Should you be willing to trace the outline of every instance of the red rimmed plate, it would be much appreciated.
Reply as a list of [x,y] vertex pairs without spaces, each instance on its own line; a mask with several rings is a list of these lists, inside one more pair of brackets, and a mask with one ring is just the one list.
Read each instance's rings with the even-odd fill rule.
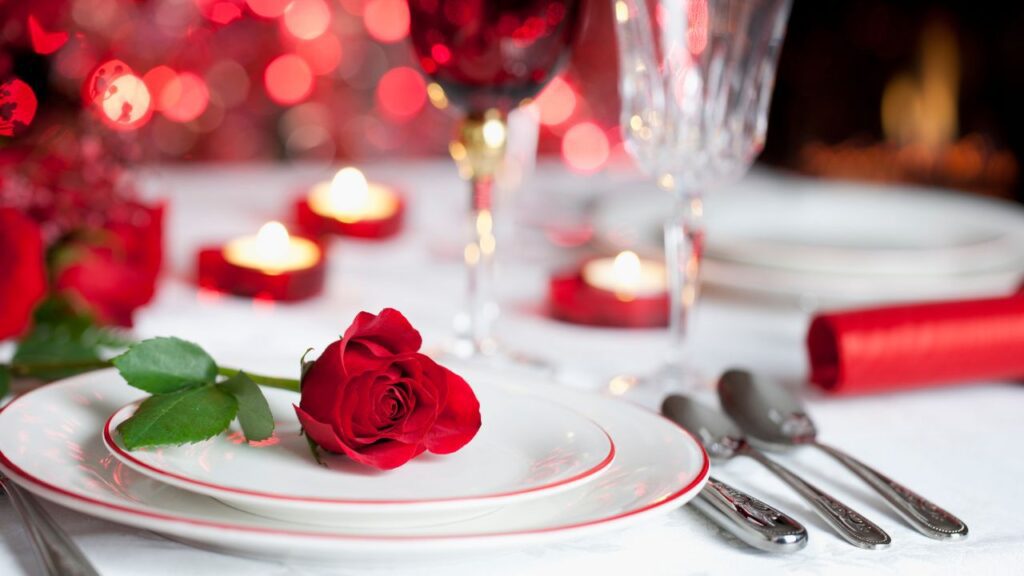
[[125,385],[114,371],[97,372],[45,386],[13,401],[0,415],[0,469],[21,486],[39,496],[80,512],[230,553],[273,558],[344,562],[348,565],[414,563],[433,557],[450,558],[452,554],[483,553],[562,541],[617,528],[683,505],[701,489],[708,477],[708,457],[693,438],[672,423],[651,412],[622,401],[563,388],[549,381],[459,368],[459,372],[476,385],[502,385],[571,407],[601,425],[616,442],[616,459],[598,479],[577,489],[507,507],[478,517],[437,526],[398,530],[307,526],[255,516],[227,506],[216,499],[181,490],[139,474],[112,458],[103,444],[101,431],[109,415],[124,404],[138,400],[142,393]]
[[574,488],[591,480],[608,467],[615,455],[614,445],[607,433],[591,420],[561,405],[501,387],[484,385],[476,388],[484,424],[471,442],[455,454],[440,456],[425,454],[396,469],[382,472],[356,463],[341,455],[323,454],[323,466],[315,463],[292,409],[299,397],[291,392],[269,389],[264,391],[277,425],[273,438],[257,444],[248,444],[235,424],[228,433],[203,442],[183,446],[127,451],[115,429],[136,411],[136,402],[117,410],[104,425],[103,440],[114,457],[137,472],[182,489],[216,498],[233,507],[263,516],[300,523],[356,527],[405,527],[435,524],[476,516],[500,507]]

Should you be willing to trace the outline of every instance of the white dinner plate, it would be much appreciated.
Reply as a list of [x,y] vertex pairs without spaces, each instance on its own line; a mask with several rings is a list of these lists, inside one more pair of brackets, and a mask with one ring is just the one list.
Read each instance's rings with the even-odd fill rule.
[[406,529],[340,528],[301,525],[242,512],[208,496],[186,491],[141,475],[114,459],[102,443],[102,429],[109,415],[127,403],[139,400],[143,393],[126,385],[113,370],[98,371],[42,387],[13,400],[0,414],[0,467],[11,479],[34,494],[83,513],[162,534],[210,548],[241,554],[281,559],[343,561],[347,563],[412,562],[459,553],[489,552],[574,538],[617,527],[676,508],[691,499],[706,482],[709,470],[707,454],[691,436],[659,415],[624,401],[563,388],[551,381],[513,373],[496,373],[459,367],[458,371],[479,391],[488,386],[503,386],[517,394],[566,404],[597,422],[614,440],[617,454],[609,469],[591,483],[571,490],[505,507],[477,517],[442,525]]
[[[714,285],[757,292],[854,300],[936,298],[1000,293],[1012,289],[1024,272],[1024,210],[1012,203],[948,191],[907,186],[888,186],[787,176],[757,172],[728,190],[709,195],[705,203],[707,230],[705,281]],[[619,194],[603,199],[595,214],[596,235],[614,248],[630,247],[653,255],[660,252],[662,223],[671,205],[667,194],[644,190],[635,194]]]
[[341,455],[323,454],[323,467],[314,461],[293,409],[297,394],[268,388],[265,393],[277,426],[273,438],[254,445],[247,444],[236,423],[227,434],[196,444],[127,451],[115,428],[133,414],[138,404],[132,403],[115,412],[104,427],[103,440],[115,458],[140,473],[184,489],[218,498],[231,506],[260,515],[302,523],[355,527],[370,526],[404,527],[442,523],[478,515],[503,506],[573,488],[596,478],[614,460],[614,445],[606,432],[591,420],[557,403],[513,393],[499,386],[476,387],[484,424],[471,442],[454,454],[439,456],[425,453],[397,469],[382,472],[359,464]]

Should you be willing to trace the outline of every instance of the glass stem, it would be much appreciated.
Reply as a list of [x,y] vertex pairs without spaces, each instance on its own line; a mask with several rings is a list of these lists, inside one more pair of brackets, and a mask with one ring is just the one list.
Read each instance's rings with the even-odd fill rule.
[[493,352],[494,344],[491,334],[491,326],[497,314],[492,292],[493,276],[493,264],[496,241],[493,224],[492,195],[494,180],[491,175],[471,179],[472,189],[469,228],[469,239],[463,252],[467,275],[466,296],[467,309],[465,321],[461,322],[456,335],[463,355],[472,356]]
[[685,357],[684,348],[691,314],[699,293],[699,278],[704,239],[703,212],[702,197],[696,193],[675,189],[672,213],[665,224],[664,236],[670,307],[669,326],[669,347],[667,351],[667,363],[672,367],[682,367]]
[[461,175],[471,183],[469,234],[463,253],[467,274],[466,310],[455,319],[456,337],[453,353],[459,357],[473,357],[495,353],[496,344],[492,337],[491,327],[498,314],[498,307],[493,299],[492,284],[496,241],[493,216],[493,192],[495,176],[504,158],[507,135],[506,118],[500,110],[493,109],[467,116],[460,124],[455,139],[450,146],[450,153],[458,166]]

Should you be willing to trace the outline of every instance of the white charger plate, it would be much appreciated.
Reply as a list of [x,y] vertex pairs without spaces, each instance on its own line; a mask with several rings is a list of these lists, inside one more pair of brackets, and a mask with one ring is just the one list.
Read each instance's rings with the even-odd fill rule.
[[[730,189],[710,194],[704,203],[708,229],[704,281],[722,287],[778,295],[816,296],[844,300],[937,298],[999,293],[1014,288],[1024,272],[1024,209],[1008,202],[948,191],[907,186],[887,186],[796,177],[756,172]],[[614,249],[630,248],[654,255],[660,253],[662,224],[670,208],[668,194],[647,190],[638,193],[609,196],[601,201],[595,215],[595,234]]]
[[355,463],[342,455],[323,454],[323,467],[314,461],[293,410],[298,394],[268,388],[265,393],[277,426],[273,437],[254,445],[247,444],[236,422],[227,434],[199,443],[175,447],[126,450],[115,428],[134,413],[138,403],[126,405],[111,416],[103,430],[104,443],[116,459],[138,472],[174,486],[216,498],[232,506],[259,515],[301,523],[355,527],[376,526],[404,527],[436,524],[476,516],[503,506],[569,489],[593,480],[612,463],[615,452],[610,436],[593,421],[560,404],[510,392],[499,386],[480,386],[476,388],[484,424],[474,439],[457,453],[441,456],[424,454],[395,470],[380,471]]
[[561,403],[591,418],[609,433],[616,445],[616,457],[608,470],[593,482],[577,489],[503,508],[478,517],[443,525],[399,530],[338,528],[305,526],[245,513],[207,496],[185,491],[141,475],[113,459],[101,440],[103,426],[110,414],[125,404],[139,400],[140,392],[126,385],[113,370],[99,371],[48,385],[15,399],[0,414],[0,469],[22,487],[43,498],[93,516],[155,532],[204,547],[251,556],[370,564],[420,561],[460,553],[478,553],[560,541],[620,527],[649,516],[670,511],[694,497],[708,479],[709,463],[706,453],[690,435],[659,415],[620,400],[563,388],[549,380],[510,373],[503,374],[457,368],[476,389],[497,384],[519,393]]

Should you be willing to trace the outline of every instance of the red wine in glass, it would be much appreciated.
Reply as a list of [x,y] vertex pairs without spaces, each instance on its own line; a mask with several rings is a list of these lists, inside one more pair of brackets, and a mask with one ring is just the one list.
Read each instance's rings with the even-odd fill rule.
[[491,206],[491,187],[504,155],[507,131],[505,120],[510,111],[537,94],[555,74],[566,58],[575,36],[581,0],[409,0],[411,41],[423,71],[442,87],[447,97],[463,114],[456,136],[449,148],[462,176],[471,182],[471,213],[467,223],[470,237],[464,249],[467,278],[464,313],[456,318],[455,340],[447,352],[457,357],[479,359],[493,357],[499,352],[490,327],[497,314],[497,305],[491,299],[495,243]]
[[507,113],[525,100],[534,97],[558,71],[576,34],[581,2],[577,0],[409,0],[411,37],[420,65],[427,74],[442,87],[448,99],[472,116],[492,108]]

